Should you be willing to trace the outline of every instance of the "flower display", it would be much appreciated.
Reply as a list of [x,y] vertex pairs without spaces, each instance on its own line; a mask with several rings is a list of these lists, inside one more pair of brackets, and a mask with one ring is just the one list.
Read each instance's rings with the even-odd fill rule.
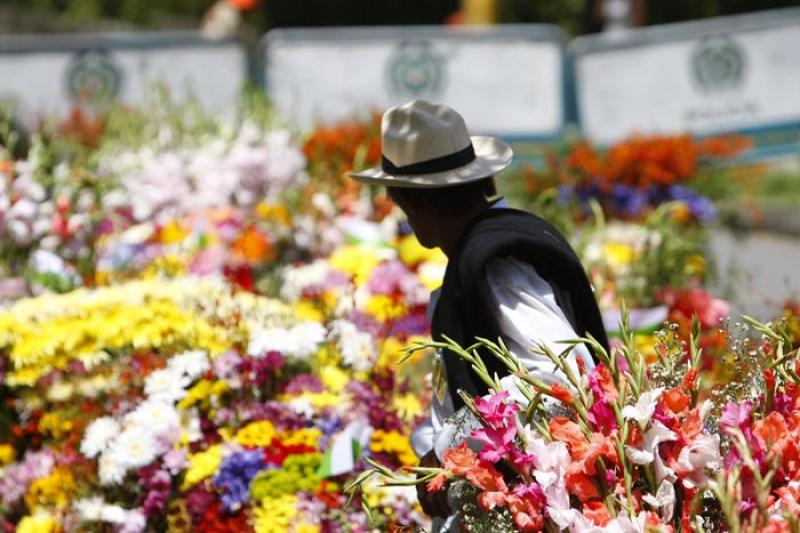
[[[609,353],[592,341],[600,362],[592,369],[580,365],[577,375],[564,360],[571,348],[558,355],[543,346],[537,350],[550,359],[568,379],[572,390],[549,385],[527,372],[505,348],[487,341],[482,343],[514,373],[518,390],[529,402],[517,403],[496,378],[490,378],[480,357],[448,342],[426,344],[453,350],[476,367],[491,390],[489,395],[468,400],[466,415],[478,421],[469,439],[443,451],[441,467],[411,467],[393,472],[379,465],[372,472],[394,483],[425,483],[428,491],[458,492],[462,527],[469,531],[678,531],[790,531],[795,509],[793,450],[794,413],[792,399],[798,384],[794,374],[800,355],[787,334],[751,319],[729,333],[728,352],[738,365],[737,375],[729,384],[703,387],[698,377],[700,355],[697,337],[687,347],[674,334],[663,331],[656,349],[657,361],[649,365],[624,324],[621,331],[625,342]],[[409,347],[411,353],[427,343]]]

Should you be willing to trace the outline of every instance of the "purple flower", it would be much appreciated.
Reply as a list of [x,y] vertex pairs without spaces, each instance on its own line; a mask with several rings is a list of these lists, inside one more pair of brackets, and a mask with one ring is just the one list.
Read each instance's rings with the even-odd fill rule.
[[299,394],[306,392],[318,393],[325,390],[319,377],[311,374],[298,374],[291,379],[288,384],[284,387],[283,392],[290,394]]
[[260,449],[251,451],[238,451],[226,457],[221,464],[219,472],[213,480],[213,485],[224,490],[222,497],[223,508],[228,511],[236,511],[249,500],[249,487],[251,481],[259,471],[264,469],[263,454]]

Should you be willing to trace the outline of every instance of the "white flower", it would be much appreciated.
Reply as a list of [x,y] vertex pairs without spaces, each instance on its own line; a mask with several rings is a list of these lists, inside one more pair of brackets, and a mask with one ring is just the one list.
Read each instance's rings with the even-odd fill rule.
[[121,462],[117,461],[115,457],[107,451],[98,458],[98,471],[101,484],[105,486],[120,484],[124,480],[127,470]]
[[96,456],[107,448],[110,442],[120,431],[120,424],[114,419],[110,417],[103,417],[93,421],[87,428],[84,434],[80,447],[82,453],[87,457],[92,458]]
[[101,516],[102,521],[114,524],[123,524],[126,519],[127,513],[125,509],[117,505],[106,504],[102,507]]
[[154,460],[157,454],[155,435],[150,429],[137,425],[126,427],[112,443],[108,451],[111,460],[125,468],[126,470],[145,466]]
[[707,480],[706,469],[717,470],[721,467],[722,459],[720,453],[720,435],[701,434],[697,438],[682,449],[677,459],[677,469],[684,477],[683,484],[688,488],[696,488],[704,484]]
[[655,496],[647,494],[642,497],[643,500],[653,507],[661,510],[662,518],[666,521],[670,521],[674,513],[674,509],[676,498],[675,490],[672,483],[665,479],[661,483]]
[[293,345],[286,355],[301,359],[306,359],[317,352],[321,343],[325,341],[326,335],[326,330],[321,324],[311,321],[307,321],[298,324],[292,327],[289,333]]
[[307,419],[311,419],[315,412],[314,408],[309,399],[304,397],[299,397],[291,400],[287,404],[289,408],[297,414],[302,416]]
[[126,511],[124,523],[122,525],[119,529],[119,533],[140,533],[145,530],[146,523],[146,519],[143,513],[140,509],[133,509]]
[[248,354],[253,357],[262,357],[268,353],[273,351],[285,354],[292,348],[292,343],[288,329],[277,327],[259,329],[251,332],[247,350]]
[[345,320],[335,320],[331,325],[331,338],[336,340],[340,352],[344,363],[355,371],[366,371],[372,366],[377,356],[376,348],[372,336],[368,333],[359,330],[356,325],[349,321]]
[[94,496],[95,497],[81,499],[74,502],[73,506],[82,521],[97,521],[101,520],[102,513],[105,503],[102,497]]
[[623,408],[622,415],[625,419],[633,419],[642,424],[647,423],[653,415],[658,400],[664,389],[662,387],[643,393],[639,398],[635,406],[628,405]]
[[151,398],[143,402],[135,409],[126,415],[125,421],[129,424],[146,428],[155,435],[159,435],[164,433],[172,427],[179,426],[180,422],[180,416],[177,410],[172,403],[156,398]]
[[209,370],[210,366],[209,360],[206,352],[199,350],[192,350],[175,356],[168,361],[167,367],[178,373],[185,374],[191,380],[197,379],[202,375]]
[[190,383],[189,379],[180,372],[175,371],[173,368],[168,367],[162,369],[156,370],[147,376],[145,381],[144,392],[151,398],[162,400],[166,402],[175,402],[183,398],[186,394],[186,388]]

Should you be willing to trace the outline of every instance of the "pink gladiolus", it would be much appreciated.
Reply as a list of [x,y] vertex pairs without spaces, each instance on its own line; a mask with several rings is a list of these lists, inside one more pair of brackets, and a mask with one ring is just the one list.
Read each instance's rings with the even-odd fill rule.
[[479,454],[480,459],[494,463],[499,461],[505,456],[511,453],[514,443],[514,438],[516,434],[516,428],[513,424],[507,427],[498,429],[490,428],[484,428],[473,431],[471,436],[484,444]]
[[509,396],[507,390],[487,397],[480,397],[475,399],[475,408],[486,421],[487,423],[496,428],[512,422],[511,418],[518,412],[519,408],[518,404],[514,403],[505,403]]

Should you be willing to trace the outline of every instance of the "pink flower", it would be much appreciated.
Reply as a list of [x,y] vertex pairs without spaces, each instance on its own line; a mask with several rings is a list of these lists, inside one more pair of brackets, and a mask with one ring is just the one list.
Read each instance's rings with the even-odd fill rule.
[[614,384],[613,379],[608,369],[604,364],[600,363],[591,371],[588,377],[588,381],[594,397],[595,402],[602,401],[613,403],[618,400],[618,393]]
[[505,456],[511,453],[513,449],[514,438],[516,434],[516,428],[513,424],[507,427],[498,429],[492,428],[483,428],[473,431],[471,436],[484,444],[479,454],[480,459],[494,463],[499,461]]
[[588,418],[593,427],[593,429],[601,431],[603,434],[608,435],[614,430],[618,428],[616,417],[614,412],[610,405],[607,401],[601,400],[602,401],[597,401],[588,409]]
[[519,406],[515,403],[505,403],[509,396],[508,391],[503,391],[499,393],[485,397],[479,397],[474,400],[475,407],[479,414],[494,428],[500,427],[508,423],[512,426],[512,417],[519,411]]

